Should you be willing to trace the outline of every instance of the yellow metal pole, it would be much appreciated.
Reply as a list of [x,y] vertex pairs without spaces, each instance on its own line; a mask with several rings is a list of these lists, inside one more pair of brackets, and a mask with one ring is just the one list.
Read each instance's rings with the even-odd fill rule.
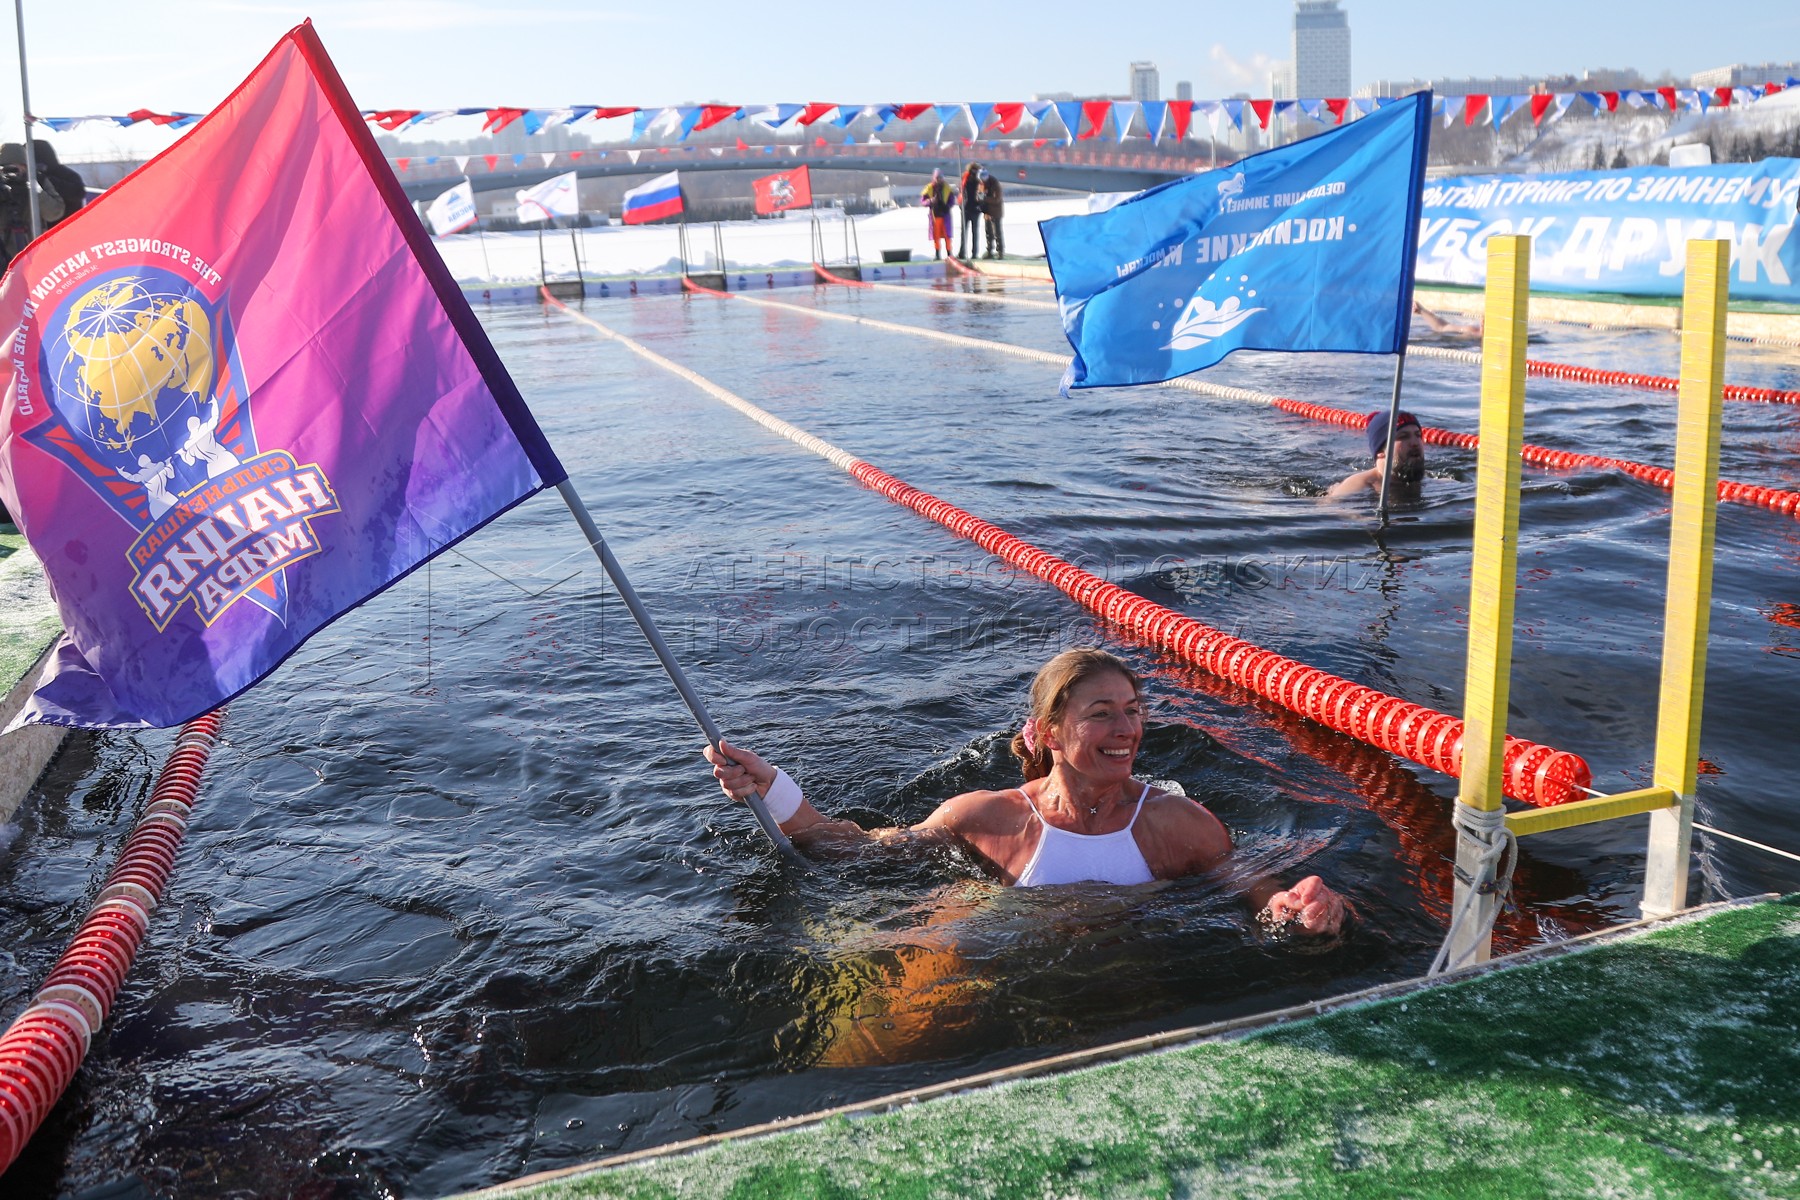
[[1643,910],[1645,917],[1666,915],[1685,908],[1703,700],[1715,536],[1730,249],[1727,241],[1690,241],[1687,248],[1677,433],[1664,638],[1653,784],[1673,791],[1677,804],[1651,813]]
[[1470,599],[1458,824],[1457,879],[1452,913],[1465,915],[1454,922],[1447,948],[1449,968],[1487,960],[1496,895],[1487,889],[1497,840],[1503,836],[1502,773],[1512,654],[1531,239],[1523,235],[1494,236],[1488,240],[1479,429],[1478,473]]

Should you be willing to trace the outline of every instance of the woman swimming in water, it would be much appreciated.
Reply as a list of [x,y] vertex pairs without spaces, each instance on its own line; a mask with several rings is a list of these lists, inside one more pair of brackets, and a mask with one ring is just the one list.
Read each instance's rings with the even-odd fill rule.
[[[960,843],[998,877],[1015,887],[1094,881],[1124,885],[1176,878],[1208,870],[1227,858],[1233,848],[1228,830],[1206,808],[1181,794],[1161,791],[1131,777],[1143,729],[1140,683],[1126,663],[1098,649],[1076,649],[1059,654],[1040,670],[1031,689],[1031,716],[1011,743],[1026,781],[1021,788],[963,793],[944,802],[925,820],[909,828],[866,831],[851,821],[829,819],[811,806],[787,774],[752,753],[721,741],[718,752],[705,752],[724,791],[739,801],[755,790],[796,846],[815,855],[841,854],[877,844]],[[1344,901],[1315,875],[1286,888],[1270,882],[1250,891],[1263,919],[1282,924],[1293,922],[1308,933],[1336,933],[1345,919]]]

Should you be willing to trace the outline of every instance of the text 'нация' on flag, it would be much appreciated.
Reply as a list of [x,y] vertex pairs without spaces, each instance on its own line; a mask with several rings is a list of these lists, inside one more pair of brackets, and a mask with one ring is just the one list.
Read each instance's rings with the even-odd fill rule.
[[1100,213],[1054,218],[1040,224],[1066,333],[1075,353],[1063,387],[1100,387],[1158,382],[1210,366],[1237,349],[1402,353],[1408,331],[1421,187],[1428,144],[1431,96],[1424,91],[1387,104],[1368,117],[1294,144],[1247,157],[1230,166],[1152,188]]
[[315,631],[565,473],[391,173],[309,24],[289,32],[233,94],[174,146],[24,249],[0,284],[0,314],[11,378],[0,401],[0,493],[43,565],[67,631],[21,719],[85,727],[172,726],[215,708],[274,669]]

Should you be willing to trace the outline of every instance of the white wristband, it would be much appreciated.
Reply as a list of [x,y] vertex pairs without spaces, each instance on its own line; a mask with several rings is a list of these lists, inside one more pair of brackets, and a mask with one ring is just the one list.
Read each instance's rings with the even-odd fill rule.
[[771,817],[778,826],[791,819],[799,810],[804,801],[804,796],[800,786],[793,781],[784,770],[777,768],[776,777],[761,798]]

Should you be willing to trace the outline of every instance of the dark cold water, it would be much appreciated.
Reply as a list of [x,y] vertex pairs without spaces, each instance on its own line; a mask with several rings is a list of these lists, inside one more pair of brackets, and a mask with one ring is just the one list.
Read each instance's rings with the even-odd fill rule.
[[[742,812],[724,805],[698,755],[700,738],[554,496],[535,498],[327,631],[233,708],[171,888],[120,1002],[70,1093],[0,1187],[8,1197],[67,1195],[133,1178],[154,1196],[423,1196],[872,1096],[1081,1046],[1282,1005],[1423,972],[1446,920],[1453,782],[1329,732],[1100,629],[1073,604],[564,317],[521,306],[482,317],[616,550],[727,731],[786,765],[821,806],[871,823],[919,820],[945,795],[1016,780],[1005,750],[1034,668],[1056,649],[1097,640],[1140,667],[1154,700],[1139,776],[1177,780],[1231,826],[1246,870],[1326,877],[1350,895],[1361,919],[1341,944],[1319,949],[1265,938],[1222,879],[1008,893],[960,859],[783,867]],[[1374,539],[1371,503],[1334,508],[1313,497],[1363,460],[1360,436],[1249,405],[1145,388],[1057,397],[1054,369],[723,300],[589,301],[586,312],[841,447],[1144,595],[1311,664],[1448,711],[1460,711],[1474,456],[1433,449],[1426,498]],[[1652,754],[1667,495],[1619,476],[1526,469],[1512,732],[1587,755],[1602,789],[1645,784]],[[1781,846],[1800,847],[1791,776],[1800,662],[1800,524],[1770,512],[1721,506],[1700,817]],[[140,807],[169,736],[78,738],[25,809],[0,865],[0,1018],[16,1012],[69,938]],[[1504,950],[1634,916],[1645,824],[1641,819],[1528,839],[1517,871],[1522,910],[1501,923]],[[1674,400],[1659,394],[1532,380],[1527,440],[1665,464],[1672,458]],[[1066,349],[1048,313],[951,298],[825,290],[774,297],[1054,350]],[[1212,379],[1362,409],[1386,401],[1388,359],[1239,355]],[[1725,476],[1800,487],[1800,410],[1732,403],[1725,414]],[[1545,325],[1534,356],[1673,375],[1675,336]],[[1703,837],[1696,852],[1697,899],[1795,887],[1780,860]],[[1407,404],[1430,424],[1475,429],[1476,369],[1417,358],[1407,369]],[[1794,388],[1800,351],[1732,347],[1733,380]]]

